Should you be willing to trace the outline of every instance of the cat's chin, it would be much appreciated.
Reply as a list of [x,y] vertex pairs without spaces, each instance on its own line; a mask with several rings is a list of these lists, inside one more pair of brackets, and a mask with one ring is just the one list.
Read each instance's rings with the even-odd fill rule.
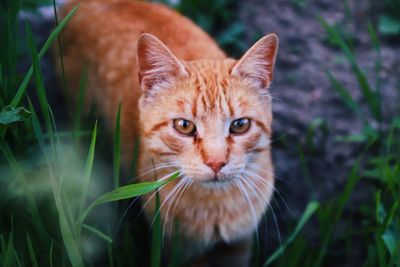
[[216,176],[205,180],[199,181],[198,184],[199,184],[203,187],[211,189],[221,189],[229,187],[234,184],[235,177],[233,176]]

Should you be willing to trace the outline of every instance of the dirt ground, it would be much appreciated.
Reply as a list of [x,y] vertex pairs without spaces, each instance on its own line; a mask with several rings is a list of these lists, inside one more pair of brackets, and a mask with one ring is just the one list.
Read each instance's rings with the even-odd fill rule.
[[[360,153],[360,145],[336,141],[338,136],[359,133],[363,130],[363,122],[344,105],[339,95],[332,87],[324,71],[329,69],[360,103],[364,102],[356,78],[342,52],[333,45],[327,42],[327,35],[318,19],[318,15],[324,18],[331,24],[338,24],[351,38],[357,59],[362,69],[366,71],[369,81],[373,86],[376,78],[374,67],[376,56],[367,28],[369,18],[376,25],[377,17],[382,11],[381,1],[349,1],[349,8],[346,13],[345,1],[332,1],[328,0],[306,1],[304,7],[295,6],[294,1],[282,0],[250,0],[241,2],[238,15],[246,28],[246,41],[250,44],[261,34],[276,32],[280,39],[280,47],[271,94],[274,98],[274,135],[277,141],[272,145],[277,177],[277,187],[291,211],[283,204],[279,196],[275,195],[275,208],[281,233],[285,235],[285,221],[293,217],[298,218],[308,202],[313,199],[324,201],[332,199],[342,191],[350,169]],[[381,37],[382,69],[379,75],[382,80],[383,115],[387,120],[395,114],[399,114],[400,93],[400,41]],[[347,211],[350,213],[361,205],[370,203],[369,181],[362,181],[356,188]],[[313,138],[314,152],[306,143],[307,129],[316,118],[321,118],[326,125],[326,129],[317,129]],[[364,252],[355,250],[355,262]],[[301,161],[299,146],[305,154],[305,162]],[[268,228],[274,232],[274,221]],[[371,115],[365,109],[365,115],[368,119]]]

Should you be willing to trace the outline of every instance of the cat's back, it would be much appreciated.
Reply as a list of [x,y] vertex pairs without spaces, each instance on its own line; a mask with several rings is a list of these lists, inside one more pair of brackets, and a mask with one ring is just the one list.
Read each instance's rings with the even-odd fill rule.
[[[127,0],[76,0],[68,2],[63,11],[64,16],[74,7],[79,4],[80,5],[78,11],[70,22],[65,33],[66,43],[68,46],[68,41],[81,43],[83,49],[88,48],[88,53],[97,52],[92,50],[98,47],[105,50],[120,49],[125,46],[135,48],[137,39],[141,33],[146,32],[151,33],[163,41],[174,53],[179,58],[187,61],[199,59],[223,59],[225,56],[223,52],[209,36],[191,21],[173,10],[161,4]],[[101,54],[102,51],[96,51]]]

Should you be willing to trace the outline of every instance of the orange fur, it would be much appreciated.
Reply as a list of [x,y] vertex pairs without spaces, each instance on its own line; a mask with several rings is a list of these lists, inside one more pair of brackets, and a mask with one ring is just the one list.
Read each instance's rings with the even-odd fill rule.
[[[88,67],[88,102],[96,106],[99,114],[104,117],[109,127],[113,127],[118,103],[122,101],[121,125],[123,161],[125,165],[129,162],[137,133],[141,136],[140,174],[155,167],[158,178],[165,177],[179,169],[181,176],[160,190],[162,220],[167,230],[171,228],[172,220],[180,220],[180,230],[185,238],[206,246],[220,241],[231,242],[245,238],[254,231],[271,198],[274,180],[269,143],[272,119],[270,98],[268,93],[278,44],[276,35],[267,35],[258,42],[238,61],[228,59],[212,39],[189,20],[162,5],[124,0],[93,0],[79,1],[75,0],[67,4],[63,11],[64,16],[77,2],[81,3],[79,10],[62,34],[65,70],[73,96],[77,94],[77,82],[84,66]],[[172,120],[182,118],[194,122],[197,130],[196,136],[184,136],[173,128]],[[243,117],[251,119],[249,132],[238,135],[229,134],[229,126],[232,121]],[[147,213],[151,216],[154,206],[148,194],[144,199]],[[154,180],[154,171],[140,177],[141,181]]]

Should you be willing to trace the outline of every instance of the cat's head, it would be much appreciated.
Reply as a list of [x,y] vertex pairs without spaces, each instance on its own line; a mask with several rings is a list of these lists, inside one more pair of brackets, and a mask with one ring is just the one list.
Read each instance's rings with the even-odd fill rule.
[[149,34],[144,34],[139,38],[137,56],[140,82],[142,94],[139,104],[142,135],[140,140],[145,143],[146,151],[159,162],[168,162],[194,181],[200,181],[206,184],[214,182],[227,181],[248,170],[265,167],[260,165],[260,157],[268,157],[272,121],[271,100],[268,90],[272,80],[274,64],[278,46],[278,37],[274,34],[266,35],[250,48],[240,60],[204,60],[189,62],[180,61],[173,54],[159,39]]

